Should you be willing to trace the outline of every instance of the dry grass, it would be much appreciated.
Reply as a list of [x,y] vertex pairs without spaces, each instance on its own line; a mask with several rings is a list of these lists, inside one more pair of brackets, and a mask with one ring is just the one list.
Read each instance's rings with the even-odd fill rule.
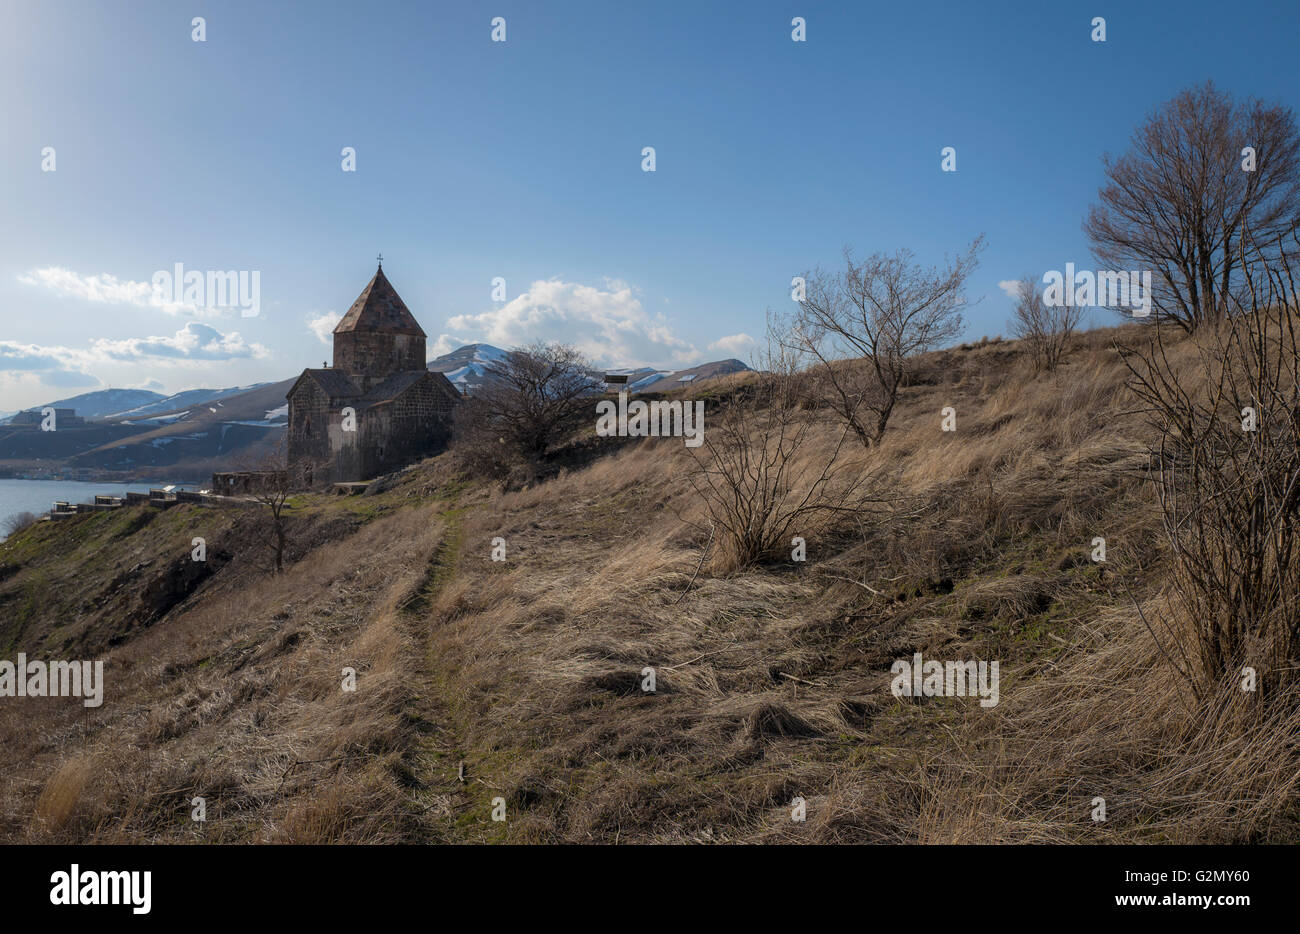
[[35,814],[38,822],[36,826],[49,832],[57,832],[69,821],[80,802],[83,791],[94,773],[93,763],[90,756],[77,756],[67,760],[47,782],[36,803]]
[[[919,783],[918,838],[924,842],[1293,842],[1300,710],[1293,701],[1260,708],[1234,684],[1225,685],[1212,708],[1197,707],[1133,611],[1104,613],[1040,678],[1026,679],[990,717],[968,723],[957,743],[932,757]],[[1092,815],[1095,797],[1105,798],[1107,822],[1094,822]],[[1158,597],[1144,609],[1154,613],[1162,602]]]
[[[429,508],[413,508],[364,526],[358,533],[322,547],[278,577],[246,574],[206,593],[206,598],[105,655],[106,702],[92,715],[73,700],[44,700],[40,731],[11,716],[0,722],[0,736],[22,740],[30,757],[3,786],[4,824],[39,840],[140,841],[166,839],[333,841],[391,841],[403,838],[406,800],[395,773],[409,743],[410,726],[400,714],[410,701],[417,650],[398,618],[398,605],[422,585],[429,557],[440,539],[441,526]],[[25,774],[50,773],[31,823]],[[193,796],[207,798],[208,824],[188,820]],[[357,692],[341,691],[343,667],[357,670]]]
[[[1295,839],[1296,704],[1258,708],[1229,688],[1208,708],[1189,699],[1119,582],[1128,582],[1148,617],[1180,625],[1169,606],[1158,518],[1142,476],[1143,425],[1128,409],[1113,331],[1078,334],[1057,372],[1036,375],[1012,342],[987,342],[921,359],[881,446],[853,453],[855,469],[887,478],[891,501],[869,521],[838,520],[807,530],[808,562],[773,561],[731,573],[702,562],[708,523],[685,478],[692,462],[679,442],[649,439],[525,489],[505,492],[477,485],[452,498],[441,461],[412,472],[397,487],[393,509],[313,548],[278,578],[223,572],[194,600],[105,653],[114,693],[97,714],[58,701],[0,718],[0,739],[18,752],[0,786],[0,834],[38,840],[357,842],[768,842],[1289,841]],[[972,699],[896,699],[889,691],[891,662],[920,651],[928,658],[1001,660],[1001,704],[983,709]],[[745,385],[739,374],[705,387],[713,407]],[[836,440],[830,417],[806,450],[814,458]],[[188,800],[207,794],[209,823],[191,824]],[[1109,542],[1105,568],[1088,561],[1095,535]],[[956,407],[958,432],[940,432],[940,409]],[[357,668],[358,692],[339,691],[342,667]],[[490,820],[491,800],[506,798],[508,821]],[[790,821],[794,797],[807,801],[807,822]],[[1092,821],[1093,798],[1106,798],[1107,822]],[[506,539],[507,561],[490,560],[495,537]],[[320,501],[321,515],[365,503]],[[655,669],[656,693],[641,690],[644,668]]]

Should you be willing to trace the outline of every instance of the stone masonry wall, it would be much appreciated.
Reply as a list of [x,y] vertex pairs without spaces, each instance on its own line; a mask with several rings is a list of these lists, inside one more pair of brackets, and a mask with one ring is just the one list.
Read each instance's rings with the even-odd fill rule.
[[351,331],[334,334],[334,366],[350,375],[364,393],[394,373],[425,369],[425,354],[426,341],[423,336],[382,332]]
[[332,414],[337,421],[337,413],[332,413],[328,396],[311,378],[299,382],[296,392],[289,398],[288,461],[296,470],[305,471],[309,465],[313,471],[309,482],[305,476],[303,481],[313,486],[327,478],[314,476],[321,465],[331,464],[335,459],[331,448],[329,428]]
[[453,401],[437,388],[436,377],[430,376],[411,386],[396,399],[373,407],[365,412],[365,432],[362,445],[365,479],[391,471],[444,450],[449,442]]

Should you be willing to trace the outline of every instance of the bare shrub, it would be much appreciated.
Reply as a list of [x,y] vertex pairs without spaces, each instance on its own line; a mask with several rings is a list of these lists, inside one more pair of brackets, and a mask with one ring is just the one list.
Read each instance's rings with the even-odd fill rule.
[[828,448],[819,444],[818,419],[800,404],[800,385],[791,354],[780,349],[768,357],[768,367],[709,422],[702,447],[690,451],[695,463],[687,478],[720,535],[721,547],[714,566],[727,571],[789,549],[792,535],[807,537],[837,513],[854,514],[868,501],[872,475],[847,463],[843,450],[850,426],[844,425]]
[[[1135,130],[1129,151],[1117,159],[1104,158],[1106,181],[1083,226],[1098,258],[1112,269],[1147,269],[1152,271],[1152,312],[1190,331],[1204,322],[1223,318],[1247,268],[1276,259],[1279,237],[1300,218],[1300,139],[1291,109],[1253,99],[1240,103],[1210,83],[1185,90],[1155,111]],[[1255,149],[1255,171],[1242,170],[1244,146]],[[1254,233],[1246,242],[1239,235],[1246,226]]]
[[257,475],[249,490],[250,498],[263,507],[257,533],[258,541],[270,558],[266,570],[279,575],[283,570],[284,556],[289,543],[288,500],[295,492],[308,486],[308,478],[325,474],[306,462],[290,464],[287,457],[285,439],[281,438],[272,450],[255,460],[246,457],[239,460],[238,470]]
[[[779,323],[779,341],[798,361],[811,360],[825,401],[843,419],[863,445],[870,447],[882,438],[907,376],[908,359],[957,338],[963,328],[962,311],[968,305],[963,290],[983,247],[982,235],[972,242],[965,253],[945,263],[943,269],[915,264],[911,251],[904,249],[890,255],[879,252],[858,263],[846,247],[844,273],[831,274],[819,269],[806,276],[805,297],[792,317]],[[863,357],[869,366],[859,367],[843,362]]]
[[36,514],[29,511],[25,511],[10,516],[5,519],[3,525],[4,533],[5,537],[19,533],[31,525],[39,521],[40,517]]
[[470,476],[499,481],[506,481],[519,458],[514,447],[507,444],[505,435],[494,428],[489,406],[473,396],[463,399],[456,408],[453,416],[451,452],[457,467]]
[[501,439],[523,458],[535,462],[566,437],[589,410],[588,403],[595,386],[589,364],[581,353],[571,346],[538,341],[525,348],[510,351],[504,359],[487,366],[486,382],[474,393],[474,403],[465,418],[476,417],[483,429]]
[[[1257,669],[1264,689],[1278,691],[1293,682],[1300,649],[1300,427],[1300,343],[1296,285],[1280,236],[1271,248],[1279,258],[1271,266],[1245,267],[1242,302],[1231,296],[1232,314],[1199,332],[1191,343],[1195,368],[1173,361],[1161,328],[1155,327],[1145,348],[1121,348],[1132,376],[1130,383],[1145,408],[1158,440],[1149,453],[1166,536],[1173,552],[1175,599],[1195,636],[1182,640],[1176,626],[1163,627],[1167,653],[1200,698],[1210,696],[1222,680],[1240,678],[1243,665]],[[1242,253],[1261,253],[1247,232]]]
[[1011,322],[1012,335],[1024,342],[1037,371],[1053,371],[1059,363],[1071,336],[1079,324],[1084,310],[1078,305],[1050,306],[1045,302],[1043,292],[1034,278],[1026,275],[1017,285],[1017,298]]

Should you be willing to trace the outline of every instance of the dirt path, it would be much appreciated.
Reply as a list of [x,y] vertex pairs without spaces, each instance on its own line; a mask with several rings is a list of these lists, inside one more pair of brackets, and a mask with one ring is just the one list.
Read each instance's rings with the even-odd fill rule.
[[417,652],[415,667],[418,679],[413,706],[405,713],[414,723],[418,737],[405,762],[411,779],[411,806],[416,813],[416,832],[411,843],[443,843],[459,841],[455,820],[467,810],[472,779],[467,765],[462,769],[465,755],[453,714],[443,698],[443,680],[430,638],[435,621],[430,618],[430,606],[440,590],[454,577],[461,550],[461,527],[464,510],[454,498],[440,516],[445,526],[443,536],[430,556],[425,580],[416,593],[401,608],[401,622],[410,635]]

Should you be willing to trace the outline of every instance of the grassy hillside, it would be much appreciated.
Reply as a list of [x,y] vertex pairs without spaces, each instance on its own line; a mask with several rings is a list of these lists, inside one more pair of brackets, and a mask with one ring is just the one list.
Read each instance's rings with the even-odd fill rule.
[[[0,788],[0,838],[10,841],[429,842],[760,842],[1295,841],[1299,729],[1294,716],[1227,707],[1213,718],[1191,703],[1153,634],[1169,616],[1164,538],[1144,476],[1146,429],[1126,389],[1112,329],[1079,335],[1057,373],[1035,376],[1017,345],[995,340],[921,358],[880,448],[850,451],[854,469],[878,478],[878,506],[807,530],[807,559],[731,569],[687,480],[694,460],[679,440],[632,441],[522,490],[503,491],[459,476],[446,456],[402,472],[374,496],[295,498],[290,564],[278,578],[263,570],[261,517],[255,509],[120,510],[35,526],[0,545],[0,657],[105,658],[105,704],[89,711],[76,699],[0,701],[0,739],[7,752]],[[1001,703],[985,709],[974,699],[896,699],[889,691],[891,663],[919,652],[936,659],[1000,659]],[[705,431],[730,393],[754,375],[738,374],[695,389],[710,398]],[[205,536],[210,558],[201,571],[188,559],[193,536]],[[838,432],[829,414],[808,456],[833,444]],[[193,797],[206,797],[208,822],[189,820]],[[1089,560],[1094,537],[1107,539],[1106,564]],[[957,431],[939,430],[943,407],[956,408]],[[807,800],[807,822],[789,819],[794,797]],[[657,693],[640,690],[645,667],[656,669]],[[507,821],[490,820],[496,797],[506,799]],[[343,668],[356,669],[356,691],[342,691]],[[1106,798],[1107,821],[1092,820],[1095,797]],[[490,560],[496,538],[505,539],[506,561]]]

